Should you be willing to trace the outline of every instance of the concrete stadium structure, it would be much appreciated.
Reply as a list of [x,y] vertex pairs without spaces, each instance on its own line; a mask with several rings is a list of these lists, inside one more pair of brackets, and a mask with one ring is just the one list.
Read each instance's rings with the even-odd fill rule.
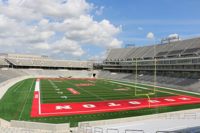
[[[46,56],[11,54],[0,54],[0,86],[1,90],[0,95],[0,99],[12,85],[21,80],[28,78],[32,78],[40,76],[43,77],[82,77],[86,78],[94,76],[94,73],[99,78],[111,79],[129,82],[138,82],[146,84],[154,84],[169,87],[176,89],[181,89],[185,91],[190,91],[193,93],[199,93],[200,80],[200,38],[193,38],[193,39],[173,41],[169,43],[142,47],[128,48],[112,49],[109,53],[107,57],[103,62],[101,70],[96,70],[92,61],[72,61],[51,59]],[[84,122],[80,122],[78,127],[70,129],[69,124],[50,124],[15,121],[10,122],[0,119],[0,132],[2,131],[6,133],[14,132],[31,133],[45,133],[43,132],[68,133],[72,132],[75,133],[129,133],[154,132],[163,130],[168,131],[181,131],[181,129],[188,128],[191,130],[198,128],[199,119],[199,109],[192,110],[175,112],[175,116],[184,116],[185,120],[186,115],[190,113],[190,121],[186,120],[182,122],[182,126],[179,126],[180,119],[178,118],[174,119],[174,114],[172,113],[149,115],[151,116],[146,116],[126,118],[111,120]],[[154,74],[158,75],[155,82]],[[192,126],[186,126],[189,121]],[[167,128],[165,124],[170,123]],[[165,120],[170,118],[170,122]],[[160,124],[159,128],[155,127]],[[152,127],[151,130],[148,126]],[[140,129],[144,127],[146,129]]]
[[28,68],[45,69],[62,69],[79,70],[85,70],[92,69],[92,62],[88,61],[79,61],[65,60],[61,60],[51,59],[46,56],[27,55],[16,54],[0,54],[0,68],[2,67],[6,67],[6,66],[14,68]]
[[192,38],[194,39],[183,40],[172,42],[165,44],[160,44],[149,46],[138,47],[132,48],[126,48],[112,49],[109,53],[106,59],[103,64],[103,70],[107,70],[117,72],[133,72],[137,69],[139,74],[140,73],[152,73],[155,69],[155,64],[156,66],[156,70],[158,75],[169,75],[176,76],[177,74],[181,77],[196,78],[200,78],[200,38]]

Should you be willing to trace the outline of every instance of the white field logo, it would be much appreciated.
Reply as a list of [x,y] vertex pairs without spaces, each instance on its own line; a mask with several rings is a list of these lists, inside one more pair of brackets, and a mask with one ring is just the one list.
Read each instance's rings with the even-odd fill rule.
[[[56,110],[71,110],[74,108],[70,105],[59,105],[55,106]],[[115,107],[119,107],[123,106],[122,104],[115,102],[109,102],[105,104],[107,105],[106,106],[110,108]],[[86,109],[89,109],[98,108],[97,106],[99,105],[95,104],[82,104],[81,106]],[[140,105],[143,104],[139,101],[128,101],[128,104],[133,105]],[[157,104],[161,103],[161,105],[163,101],[157,100],[148,100],[148,103],[154,104],[159,103]],[[163,103],[167,102],[169,103],[171,102],[175,102],[178,100],[170,98],[166,98],[162,100],[166,101]],[[192,99],[185,97],[180,97],[176,99],[178,99],[183,100],[181,101],[186,101],[186,100],[190,101]]]

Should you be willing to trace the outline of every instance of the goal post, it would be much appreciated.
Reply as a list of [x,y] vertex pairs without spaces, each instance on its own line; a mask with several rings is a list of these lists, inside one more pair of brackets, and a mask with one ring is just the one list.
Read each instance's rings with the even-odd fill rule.
[[[140,71],[141,71],[140,67],[141,63],[140,63],[141,61],[136,58],[134,59],[132,59],[133,69],[134,67],[133,71],[133,75],[135,75],[133,80],[134,80],[134,94],[135,96],[148,95],[146,94],[151,95],[155,95],[156,93],[157,77],[157,66],[156,51],[156,45],[153,46],[154,55],[153,59],[146,61],[149,62],[150,62],[150,66],[152,66],[151,68],[153,69],[150,69],[154,72],[152,72],[153,76],[153,87],[151,88],[147,88],[149,89],[147,93],[143,92],[142,93],[138,93],[140,89],[139,90],[140,82],[139,83],[140,78],[138,78],[146,75],[141,74]],[[142,62],[144,61],[143,59]],[[139,75],[140,74],[142,75]]]

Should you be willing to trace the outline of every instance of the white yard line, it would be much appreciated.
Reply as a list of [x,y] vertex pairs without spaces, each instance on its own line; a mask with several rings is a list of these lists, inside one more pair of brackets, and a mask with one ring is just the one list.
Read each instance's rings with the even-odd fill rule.
[[[94,96],[102,100],[107,100],[91,92],[84,89],[82,89],[82,88],[77,86],[77,88],[78,88],[84,91],[89,94]],[[65,82],[70,84],[73,85],[75,85],[69,82]]]
[[30,89],[29,87],[29,92],[26,98],[26,100],[23,106],[22,110],[20,114],[19,119],[20,120],[22,115],[24,111],[25,106],[27,102],[27,100],[30,94],[31,90],[33,86],[34,81],[33,79]]

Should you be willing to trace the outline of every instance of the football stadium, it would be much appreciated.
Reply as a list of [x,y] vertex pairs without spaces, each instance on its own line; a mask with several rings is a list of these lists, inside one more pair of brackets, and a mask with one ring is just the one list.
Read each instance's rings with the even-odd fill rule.
[[[6,44],[6,33],[2,35],[0,30],[0,68],[0,133],[200,133],[200,37],[186,37],[176,34],[172,34],[168,36],[164,36],[156,42],[153,33],[148,34],[147,39],[154,40],[146,45],[136,45],[129,44],[125,46],[108,48],[104,59],[75,59],[72,55],[78,55],[73,50],[79,50],[78,44],[65,39],[54,44],[60,46],[43,45],[39,43],[39,50],[37,46],[35,53],[33,44],[36,45],[35,40],[27,34],[27,38],[31,38],[30,48],[26,49],[28,46],[16,44],[17,49],[9,52],[10,46],[14,49],[14,45]],[[4,7],[0,13],[0,17],[7,15],[3,11],[10,7],[15,8],[15,4],[4,1],[0,4],[0,8],[6,5],[9,7]],[[50,26],[53,30],[54,18],[58,27],[61,16],[59,16],[59,20],[52,14],[48,14]],[[19,10],[27,8],[30,3],[26,1],[18,1],[17,8]],[[26,20],[19,24],[19,33],[14,38],[22,44],[24,40],[20,40],[20,26],[29,21]],[[59,56],[51,56],[54,54],[58,55],[60,49],[68,50],[67,54],[61,51],[63,58]],[[44,29],[48,24],[44,25],[40,23],[30,32],[35,32],[37,26]],[[32,49],[31,53],[26,51],[20,52],[18,48],[25,50]],[[61,2],[61,5],[69,4],[71,0]],[[9,24],[19,21],[18,18],[14,18]],[[67,39],[73,39],[66,32],[65,34]],[[88,4],[85,0],[75,0],[81,2]],[[61,44],[65,40],[66,49]],[[55,33],[58,39],[61,33]],[[40,51],[41,49],[48,51],[47,53]],[[32,21],[26,25],[32,25]],[[55,32],[62,32],[63,28],[58,31]],[[75,20],[71,21],[76,25]],[[100,38],[99,34],[95,39]],[[48,54],[49,51],[56,51]],[[69,31],[71,29],[65,25]],[[61,13],[62,17],[66,14]],[[23,33],[27,31],[24,28]],[[48,36],[55,39],[56,37]],[[10,8],[8,12],[12,12]],[[81,32],[79,40],[81,40]],[[93,32],[92,36],[96,36]],[[143,31],[143,28],[138,29]],[[72,27],[69,22],[65,20]],[[13,13],[10,17],[13,17]],[[74,48],[71,48],[72,44]]]
[[[200,108],[200,97],[198,88],[200,84],[199,77],[199,67],[200,58],[198,54],[200,47],[200,38],[178,41],[163,45],[159,44],[148,46],[133,48],[126,48],[112,49],[102,64],[98,64],[88,61],[71,61],[50,59],[47,57],[32,55],[10,54],[1,54],[1,108],[0,116],[3,121],[11,121],[15,128],[20,125],[25,129],[26,122],[59,124],[62,123],[67,123],[69,128],[78,126],[86,121],[92,125],[94,121],[105,120],[125,118],[143,116],[154,114],[160,114],[168,112],[196,109]],[[97,69],[97,65],[103,66],[101,70]],[[151,54],[156,47],[156,54]],[[93,129],[87,128],[88,132]],[[31,123],[26,125],[32,126]]]

